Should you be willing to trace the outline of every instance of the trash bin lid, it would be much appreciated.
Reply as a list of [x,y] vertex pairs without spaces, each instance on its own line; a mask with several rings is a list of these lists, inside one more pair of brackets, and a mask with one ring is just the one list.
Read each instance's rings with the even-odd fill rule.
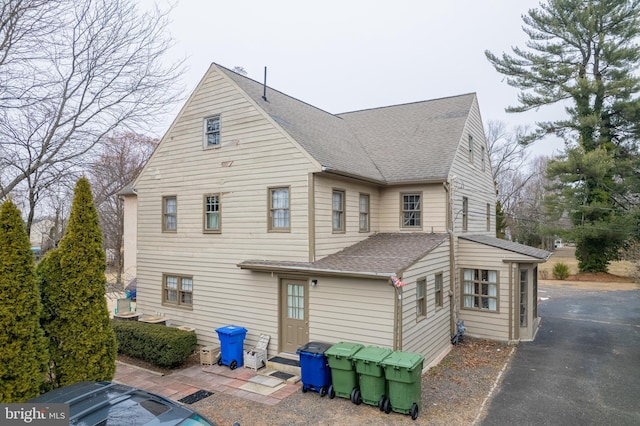
[[361,349],[365,346],[358,343],[340,342],[335,344],[325,351],[325,355],[330,356],[337,358],[347,358],[349,359]]
[[248,332],[246,328],[233,325],[229,325],[227,326],[221,327],[216,329],[215,331],[219,334],[228,335],[234,335]]
[[333,344],[323,342],[313,341],[308,343],[297,349],[296,353],[307,352],[305,353],[320,354],[324,354],[326,350],[330,348]]
[[424,360],[424,356],[418,353],[397,351],[391,354],[383,360],[382,360],[381,364],[386,367],[392,367],[403,368],[407,370],[413,370],[417,367],[422,364]]
[[366,361],[378,364],[387,357],[393,352],[391,349],[378,347],[374,346],[368,346],[358,351],[358,352],[352,356],[356,360]]

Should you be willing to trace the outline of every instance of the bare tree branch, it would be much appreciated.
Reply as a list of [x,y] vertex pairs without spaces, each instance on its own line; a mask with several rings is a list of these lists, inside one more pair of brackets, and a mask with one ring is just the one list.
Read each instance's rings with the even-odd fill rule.
[[[182,88],[175,86],[184,68],[181,61],[166,66],[164,59],[172,43],[167,31],[169,11],[156,8],[148,12],[138,12],[135,2],[126,0],[14,0],[4,3],[3,8],[11,8],[11,18],[3,13],[0,30],[0,74],[3,81],[21,73],[27,73],[10,89],[0,91],[4,101],[0,104],[0,199],[24,185],[30,188],[44,187],[34,182],[46,175],[43,171],[64,168],[91,153],[95,146],[116,129],[149,129],[163,110],[179,99]],[[29,54],[34,44],[38,43],[38,55]]]

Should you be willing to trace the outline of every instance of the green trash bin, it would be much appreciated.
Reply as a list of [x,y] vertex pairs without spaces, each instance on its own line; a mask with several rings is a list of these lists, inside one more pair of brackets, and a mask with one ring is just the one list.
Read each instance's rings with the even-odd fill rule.
[[330,347],[325,353],[331,370],[332,385],[329,388],[328,392],[329,398],[333,399],[336,395],[345,398],[349,398],[355,404],[359,405],[362,401],[358,384],[357,377],[352,358],[364,345],[356,343],[340,342]]
[[424,358],[423,354],[408,352],[396,351],[387,357],[382,361],[387,381],[389,398],[385,403],[383,410],[388,413],[392,410],[404,414],[410,414],[414,421],[418,416],[421,406],[421,375],[423,366]]
[[359,385],[362,401],[367,404],[377,406],[382,411],[384,408],[388,393],[386,383],[385,372],[381,362],[392,353],[391,349],[372,346],[368,346],[357,352],[353,357],[354,362],[359,380]]

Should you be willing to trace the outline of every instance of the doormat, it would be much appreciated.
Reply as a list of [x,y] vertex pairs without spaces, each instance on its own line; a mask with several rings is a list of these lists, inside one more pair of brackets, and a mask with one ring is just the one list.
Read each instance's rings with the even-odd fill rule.
[[179,400],[177,401],[184,404],[192,404],[201,400],[209,396],[213,395],[213,392],[211,392],[204,390],[198,390],[198,391]]
[[297,367],[300,367],[300,364],[298,360],[276,356],[269,359],[270,362],[278,363]]
[[286,381],[291,378],[295,376],[294,375],[279,371],[277,371],[269,375],[272,377],[275,377],[283,380]]

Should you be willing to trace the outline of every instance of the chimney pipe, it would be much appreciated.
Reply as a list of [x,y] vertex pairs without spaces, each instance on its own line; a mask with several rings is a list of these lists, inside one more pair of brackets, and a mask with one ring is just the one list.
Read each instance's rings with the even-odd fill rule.
[[262,95],[263,100],[267,101],[266,93],[267,85],[267,68],[265,65],[264,70],[264,76],[263,93],[263,97]]

